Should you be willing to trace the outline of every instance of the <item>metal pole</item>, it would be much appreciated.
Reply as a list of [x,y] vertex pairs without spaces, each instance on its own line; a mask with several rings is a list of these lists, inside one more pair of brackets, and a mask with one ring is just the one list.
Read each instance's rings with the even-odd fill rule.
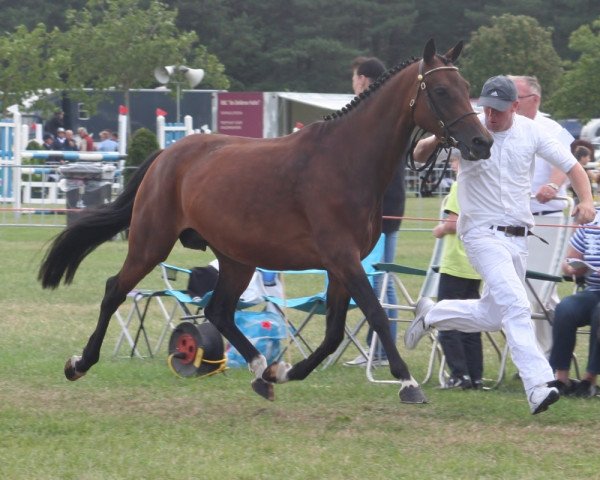
[[[12,172],[13,176],[12,181],[12,193],[14,201],[16,219],[20,218],[21,197],[22,152],[24,149],[23,141],[24,133],[22,125],[22,117],[20,112],[16,111],[13,116],[13,120],[14,124],[13,129],[13,142],[12,163],[13,167]],[[9,145],[8,141],[7,137],[7,145]],[[10,132],[7,127],[7,132]]]
[[180,97],[181,93],[180,91],[181,85],[179,81],[176,81],[176,101],[177,105],[176,118],[176,123],[179,124],[180,122]]

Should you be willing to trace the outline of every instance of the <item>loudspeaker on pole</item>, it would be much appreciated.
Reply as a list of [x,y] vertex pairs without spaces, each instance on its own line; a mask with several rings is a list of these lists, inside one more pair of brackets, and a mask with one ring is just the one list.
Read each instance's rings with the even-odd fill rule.
[[205,73],[203,69],[193,69],[186,67],[180,67],[180,71],[184,72],[184,76],[188,82],[190,88],[193,88],[200,83],[203,79]]
[[172,66],[156,67],[154,70],[154,75],[156,79],[159,83],[164,84],[168,83],[171,76],[174,72],[176,67],[173,64]]

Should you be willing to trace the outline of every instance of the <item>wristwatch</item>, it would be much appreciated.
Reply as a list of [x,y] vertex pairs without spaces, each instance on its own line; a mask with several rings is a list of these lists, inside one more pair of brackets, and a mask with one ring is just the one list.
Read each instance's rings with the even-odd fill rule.
[[546,185],[548,186],[554,190],[557,191],[559,190],[559,186],[555,183],[551,182]]

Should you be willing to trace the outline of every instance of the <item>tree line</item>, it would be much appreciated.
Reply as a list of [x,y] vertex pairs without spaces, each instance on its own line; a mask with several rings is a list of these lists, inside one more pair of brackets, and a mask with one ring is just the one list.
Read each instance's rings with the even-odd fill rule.
[[205,69],[207,77],[199,87],[251,91],[350,92],[350,62],[358,55],[378,56],[390,67],[404,60],[421,55],[423,46],[429,38],[435,38],[438,50],[443,51],[462,39],[467,43],[459,65],[464,75],[471,83],[472,95],[477,96],[483,82],[488,76],[505,73],[537,75],[544,89],[544,110],[560,117],[590,118],[600,116],[600,83],[594,81],[600,73],[600,3],[595,0],[457,0],[443,4],[435,0],[216,0],[66,0],[59,4],[30,0],[22,0],[18,3],[2,1],[0,49],[0,89],[4,106],[14,103],[42,88],[75,90],[79,88],[149,88],[157,86],[151,71],[157,66],[179,64]]

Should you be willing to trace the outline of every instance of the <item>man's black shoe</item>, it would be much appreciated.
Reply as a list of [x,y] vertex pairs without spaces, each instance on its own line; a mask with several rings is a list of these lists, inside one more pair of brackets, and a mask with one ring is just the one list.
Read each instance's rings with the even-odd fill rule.
[[598,392],[596,385],[592,385],[589,380],[583,380],[577,384],[574,389],[574,396],[580,398],[590,398],[596,396]]
[[561,396],[571,396],[575,395],[580,383],[579,380],[573,379],[569,379],[569,383],[567,384],[559,380],[554,380],[546,383],[548,387],[556,387],[558,390]]

